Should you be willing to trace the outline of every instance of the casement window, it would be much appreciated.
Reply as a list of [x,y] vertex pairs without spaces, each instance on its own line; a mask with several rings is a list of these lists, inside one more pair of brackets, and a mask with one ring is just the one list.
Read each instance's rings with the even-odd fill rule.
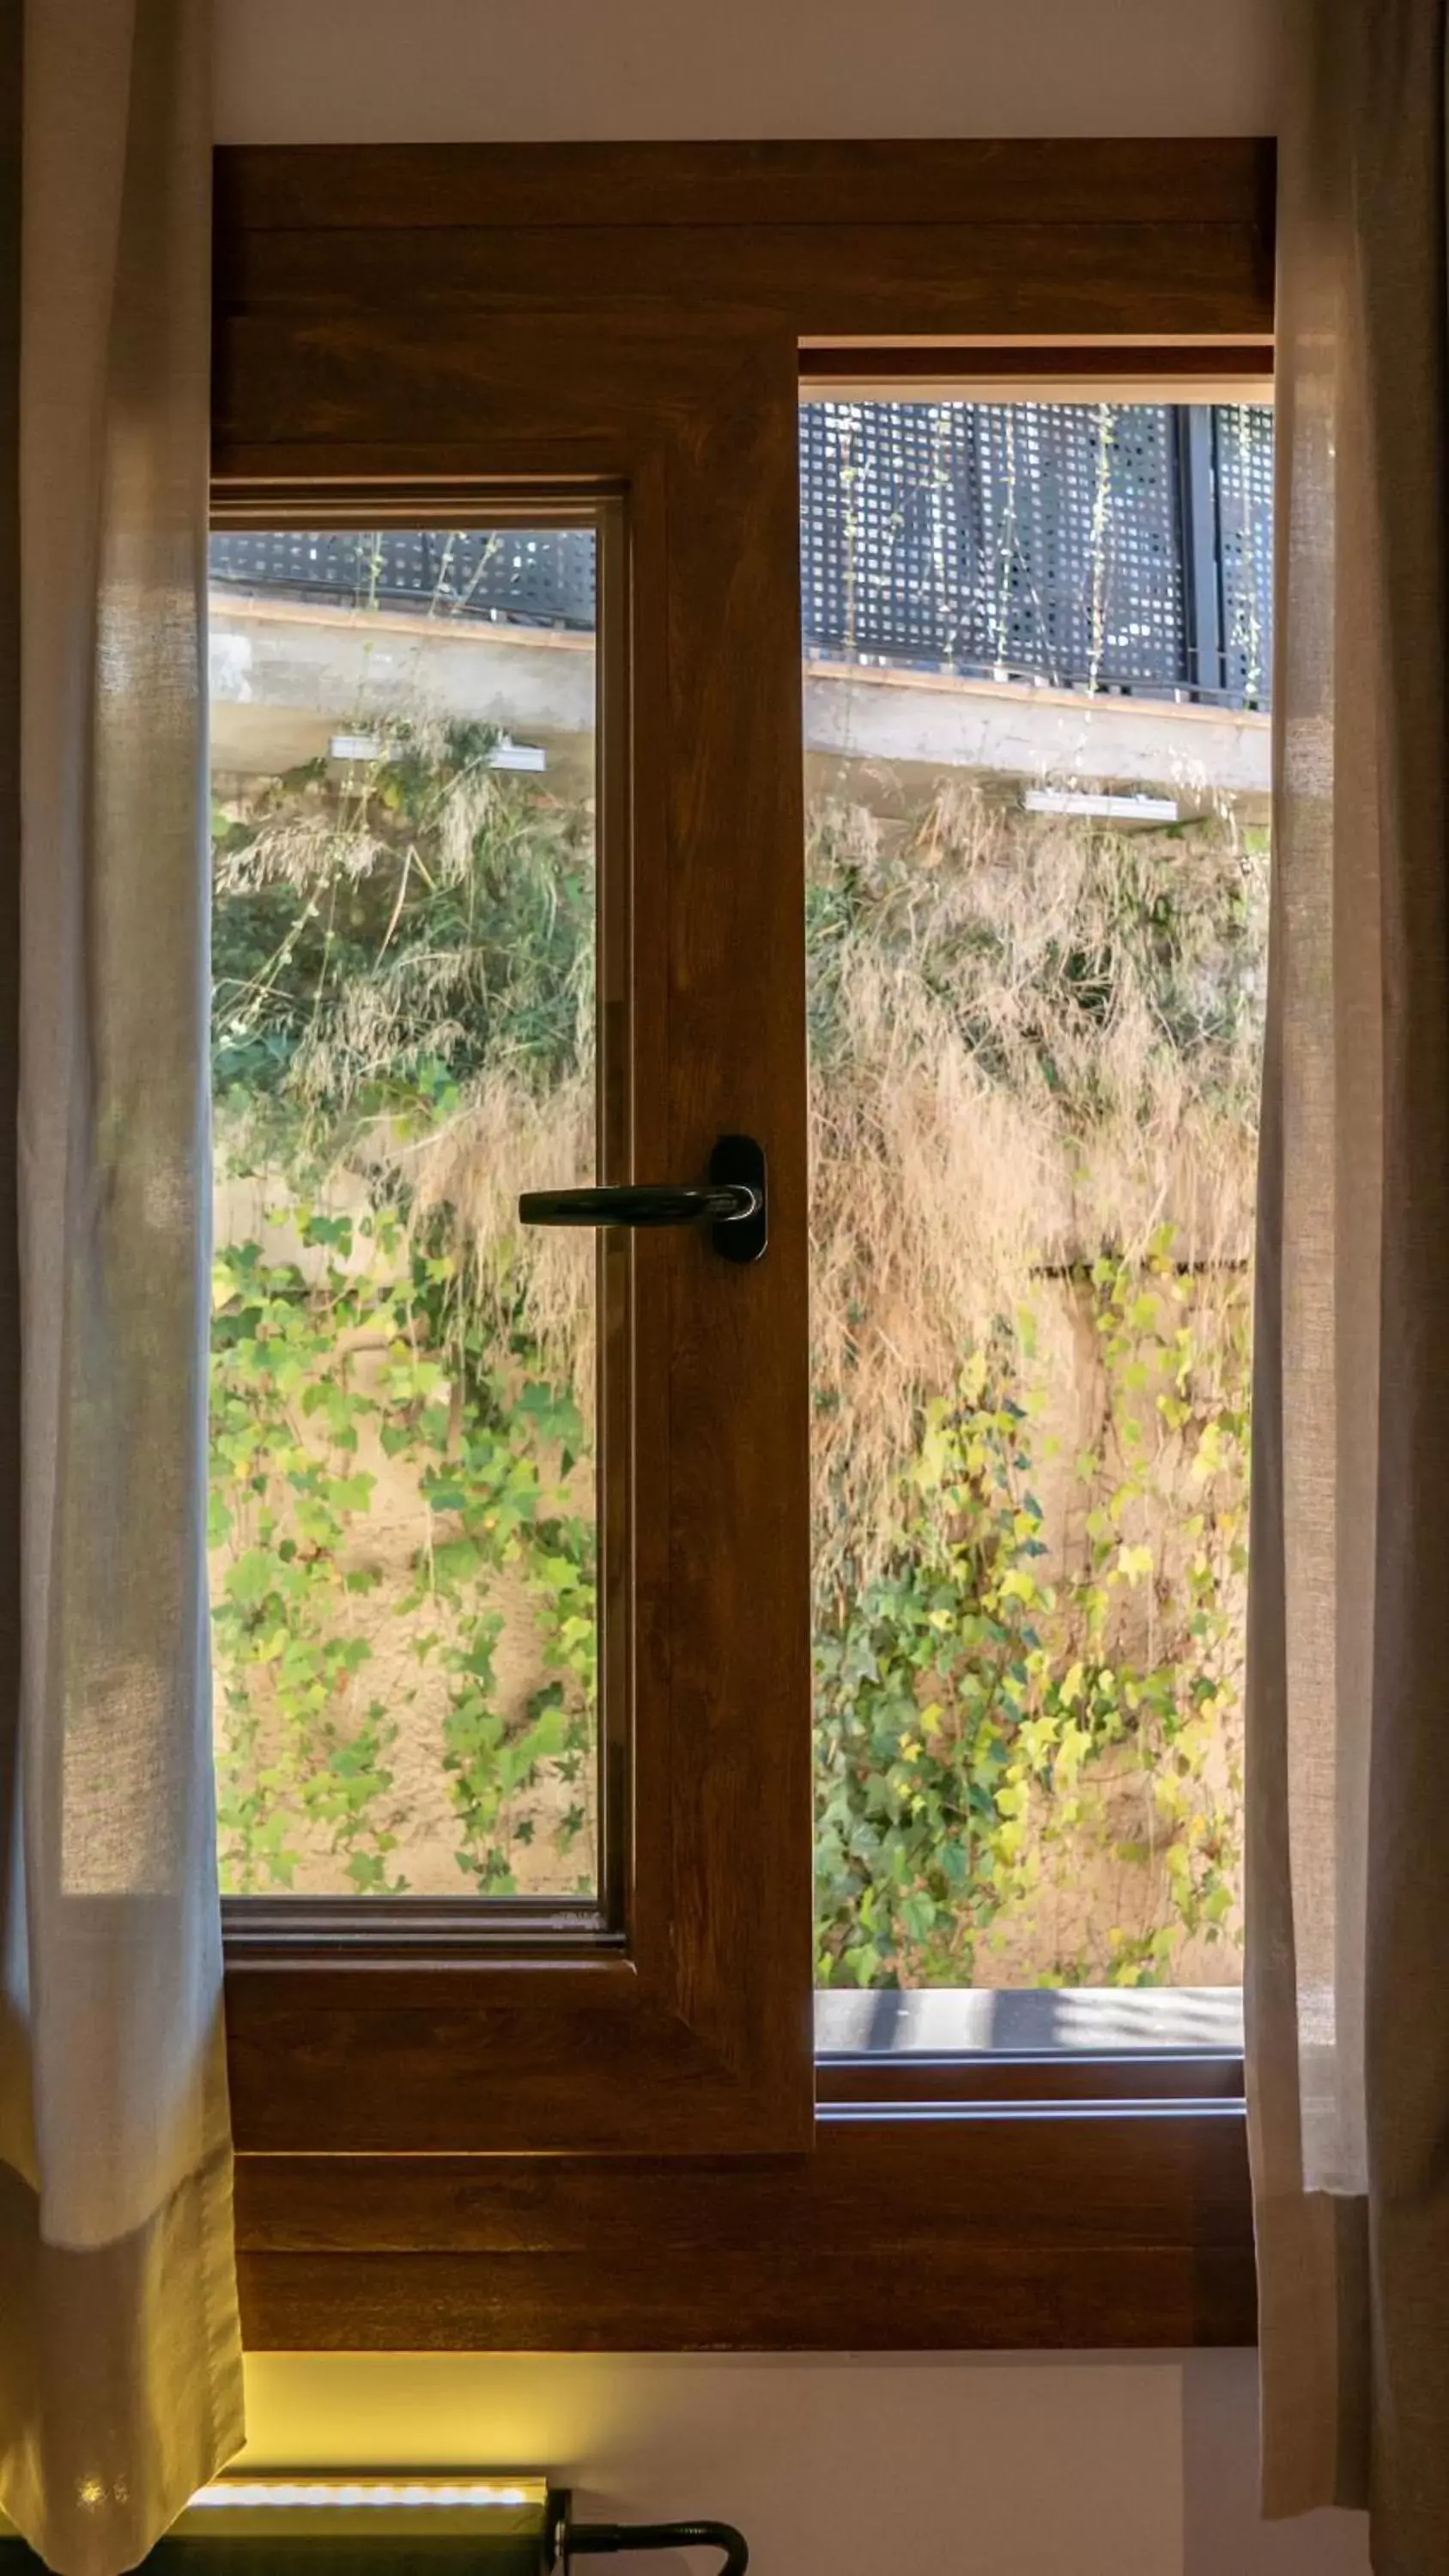
[[[1233,1460],[1246,1290],[1213,1118],[1252,1058],[1265,823],[1272,155],[1254,144],[251,150],[219,155],[212,636],[217,1152],[212,1558],[230,2045],[248,2330],[257,2343],[886,2344],[1242,2340],[1252,2300],[1221,1735],[1241,1551]],[[1161,1115],[1215,1138],[1156,1227],[1060,1120],[1072,1082],[1154,1081],[1164,979],[1199,1055]],[[1114,829],[1141,933],[1136,983],[1091,885],[1043,946],[1054,831]],[[1015,1047],[1056,1124],[1077,1213],[1024,1208],[1042,1132],[988,1069]],[[1110,1921],[1109,1864],[1182,1900]],[[1083,1373],[1039,1353],[1086,1346],[1097,1430],[1072,1440]],[[1143,1423],[1176,1440],[1177,1480],[1142,1469]],[[1007,1236],[1035,1282],[1030,1317],[1010,1284]]]

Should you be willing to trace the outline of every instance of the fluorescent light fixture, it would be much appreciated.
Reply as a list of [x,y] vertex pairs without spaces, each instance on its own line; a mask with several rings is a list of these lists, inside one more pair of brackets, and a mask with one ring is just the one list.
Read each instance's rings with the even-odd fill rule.
[[1026,789],[1023,801],[1026,810],[1037,813],[1085,816],[1127,821],[1173,824],[1180,819],[1177,800],[1150,796],[1119,795],[1050,788]]
[[541,773],[547,769],[547,757],[545,749],[539,745],[516,744],[505,735],[487,756],[487,765],[492,769],[518,772]]

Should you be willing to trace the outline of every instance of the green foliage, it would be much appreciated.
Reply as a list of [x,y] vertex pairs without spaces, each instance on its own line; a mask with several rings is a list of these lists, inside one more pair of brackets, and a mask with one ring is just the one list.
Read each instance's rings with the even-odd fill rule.
[[484,1065],[517,1060],[545,1088],[575,1064],[586,1035],[592,988],[593,881],[591,812],[538,797],[488,765],[497,730],[461,722],[429,729],[395,719],[373,730],[377,753],[335,786],[320,759],[272,780],[244,811],[214,816],[213,1082],[223,1112],[283,1111],[283,1133],[292,1135],[302,1111],[334,1151],[340,1134],[378,1116],[444,1113]]
[[[596,1534],[592,1518],[571,1504],[569,1479],[585,1443],[573,1398],[531,1373],[535,1354],[516,1342],[507,1366],[498,1369],[464,1306],[453,1339],[463,1390],[457,1437],[423,1467],[420,1490],[436,1526],[452,1533],[432,1539],[418,1563],[415,1602],[429,1600],[453,1611],[459,1624],[450,1636],[429,1631],[420,1652],[437,1655],[448,1678],[448,1703],[443,1725],[443,1764],[460,1830],[458,1860],[482,1893],[508,1893],[515,1884],[509,1847],[531,1837],[530,1822],[510,1817],[511,1802],[536,1783],[545,1764],[564,1782],[578,1783],[592,1735],[596,1692],[594,1637]],[[538,1616],[538,1653],[546,1678],[511,1723],[499,1706],[493,1655],[504,1622],[490,1601],[495,1578],[508,1567],[522,1574]],[[584,1809],[575,1804],[561,1822],[556,1841],[567,1852],[583,1828]],[[444,1274],[446,1255],[428,1266]]]
[[[536,1322],[516,1229],[482,1237],[466,1208],[420,1195],[418,1151],[462,1124],[491,1079],[545,1106],[587,1071],[592,1041],[592,818],[490,768],[488,728],[391,725],[343,780],[312,763],[216,816],[214,1061],[223,1170],[266,1174],[275,1206],[217,1258],[213,1344],[212,1523],[222,1856],[228,1888],[286,1887],[327,1851],[359,1894],[401,1892],[429,1799],[464,1890],[506,1894],[534,1834],[549,1844],[550,1884],[587,1883],[599,1614],[588,1435],[568,1366]],[[844,1363],[819,1400],[816,1555],[817,1926],[821,1977],[861,1985],[1016,1981],[1165,1977],[1183,1942],[1234,1937],[1237,1863],[1236,1725],[1246,1524],[1247,1282],[1219,1261],[1196,1267],[1170,1227],[1028,1284],[1023,1309],[953,1339],[933,1375],[901,1364],[888,1440],[857,1400],[898,1214],[888,1173],[880,1241],[849,1242],[828,1266]],[[1262,853],[1225,854],[1209,834],[1020,843],[976,806],[890,831],[852,810],[817,815],[806,919],[812,1054],[839,1175],[871,1144],[874,1097],[860,1079],[862,958],[926,1000],[925,1055],[944,1032],[981,1082],[1032,1111],[1085,1167],[1094,1134],[1128,1157],[1164,1097],[1233,1137],[1251,1133]],[[831,1222],[830,1173],[817,1158],[817,1229]],[[1084,1416],[1067,1429],[1062,1386],[1090,1388]],[[871,1485],[859,1462],[874,1437],[889,1470]],[[921,1067],[898,1042],[893,1076],[908,1089]],[[863,1529],[860,1497],[885,1491],[889,1508]]]
[[[292,1884],[304,1847],[322,1834],[360,1893],[398,1892],[410,1801],[398,1777],[399,1747],[443,1698],[439,1746],[461,1873],[475,1887],[505,1893],[532,1825],[518,1804],[547,1772],[573,1794],[554,1834],[562,1855],[580,1839],[587,1813],[578,1789],[592,1732],[595,1535],[572,1474],[584,1437],[570,1391],[552,1384],[505,1275],[489,1279],[491,1332],[481,1327],[476,1257],[448,1212],[415,1209],[407,1152],[456,1113],[469,1085],[491,1067],[519,1068],[545,1094],[590,1047],[593,897],[592,818],[492,771],[493,728],[390,721],[371,728],[376,752],[338,777],[318,759],[214,816],[213,1075],[223,1170],[264,1174],[302,1258],[270,1261],[256,1241],[229,1245],[216,1263],[212,1411],[214,1650],[220,1700],[220,1822],[226,1883],[241,1890]],[[495,1667],[504,1579],[527,1594],[542,1682],[521,1711],[505,1704]],[[379,1474],[414,1501],[419,1536],[400,1564],[379,1562],[371,1508]],[[360,1151],[375,1205],[357,1221],[324,1212],[333,1174]],[[405,1639],[416,1678],[376,1699],[368,1689],[386,1631]]]
[[[991,1983],[992,1932],[1008,1909],[1026,1906],[1058,1863],[1073,1871],[1094,1848],[1148,1872],[1146,1926],[1084,1924],[1081,1945],[1048,1961],[1041,1982],[1160,1982],[1182,1933],[1221,1939],[1234,1908],[1238,1782],[1222,1754],[1236,1689],[1246,1541],[1248,1315],[1241,1283],[1209,1320],[1164,1227],[1141,1262],[1102,1258],[1076,1284],[1100,1360],[1097,1435],[1071,1462],[1082,1535],[1071,1560],[1049,1580],[1040,1477],[1060,1465],[1040,1429],[1047,1391],[1028,1314],[967,1359],[952,1397],[927,1404],[885,1570],[857,1591],[844,1582],[816,1614],[817,1966],[825,1983]],[[1124,1776],[1133,1790],[1134,1828],[1114,1830]],[[1178,1500],[1188,1487],[1198,1506],[1184,1518]]]
[[[1166,1892],[1167,1928],[1113,1928],[1106,1952],[1059,1956],[1050,1978],[1152,1982],[1182,1931],[1219,1937],[1233,1907],[1234,1782],[1209,1777],[1232,1697],[1245,1549],[1247,1306],[1240,1288],[1206,1334],[1165,1232],[1142,1263],[1101,1260],[1076,1285],[1102,1361],[1098,1438],[1070,1462],[1082,1530],[1075,1561],[1049,1581],[1040,1470],[1060,1471],[1041,1429],[1048,1380],[1026,1315],[965,1361],[953,1395],[926,1404],[885,1571],[819,1605],[816,1636],[817,1868],[821,1976],[836,1983],[990,1981],[993,1926],[1102,1823],[1125,1754],[1140,1790],[1138,1824],[1117,1857],[1151,1865]],[[367,1694],[373,1646],[348,1615],[383,1579],[362,1551],[375,1476],[357,1463],[361,1437],[413,1476],[428,1519],[395,1611],[415,1625],[413,1655],[447,1676],[441,1743],[463,1877],[483,1893],[511,1889],[518,1799],[546,1773],[577,1784],[592,1741],[596,1662],[596,1534],[569,1494],[586,1442],[572,1397],[532,1373],[523,1347],[500,1368],[459,1305],[453,1255],[412,1244],[391,1211],[351,1223],[293,1209],[310,1264],[267,1263],[251,1242],[225,1252],[215,1273],[212,1538],[230,1557],[215,1609],[215,1653],[227,1724],[220,1812],[227,1884],[240,1891],[292,1883],[299,1822],[323,1827],[359,1893],[401,1892],[392,1753],[401,1715]],[[496,1688],[497,1575],[521,1572],[536,1611],[542,1684],[509,1716]],[[584,1826],[577,1799],[555,1829],[565,1852]],[[1200,1506],[1185,1522],[1170,1507],[1188,1481]]]
[[[526,1347],[491,1368],[455,1312],[453,1255],[411,1241],[394,1211],[351,1222],[292,1206],[306,1264],[267,1261],[254,1241],[229,1247],[214,1266],[210,1541],[227,1558],[213,1605],[214,1658],[223,1712],[219,1804],[224,1884],[240,1893],[293,1883],[301,1824],[322,1828],[359,1894],[402,1893],[394,1751],[413,1687],[387,1707],[365,1693],[377,1646],[359,1610],[385,1583],[369,1552],[375,1472],[357,1464],[362,1442],[413,1480],[424,1527],[387,1606],[420,1667],[433,1663],[447,1676],[442,1748],[464,1876],[493,1893],[511,1888],[510,1802],[535,1785],[545,1763],[577,1781],[592,1724],[594,1528],[570,1501],[569,1478],[582,1439],[572,1400],[532,1373]],[[492,1657],[501,1623],[490,1594],[503,1569],[515,1571],[539,1605],[541,1654],[549,1680],[518,1717],[498,1707]]]
[[[346,1563],[347,1538],[371,1499],[373,1478],[356,1466],[360,1418],[375,1408],[352,1384],[345,1338],[364,1327],[364,1299],[342,1269],[328,1261],[326,1294],[315,1302],[303,1295],[298,1272],[265,1266],[255,1243],[232,1246],[214,1266],[210,1539],[231,1553],[213,1610],[214,1657],[227,1720],[220,1771],[219,1816],[230,1883],[242,1890],[290,1884],[298,1857],[291,1829],[297,1809],[328,1829],[358,1890],[386,1890],[394,1837],[372,1817],[393,1783],[388,1761],[398,1725],[376,1701],[351,1715],[372,1650],[344,1626],[346,1594],[370,1586],[370,1568]],[[304,1239],[314,1243],[331,1232],[328,1219],[303,1218]]]

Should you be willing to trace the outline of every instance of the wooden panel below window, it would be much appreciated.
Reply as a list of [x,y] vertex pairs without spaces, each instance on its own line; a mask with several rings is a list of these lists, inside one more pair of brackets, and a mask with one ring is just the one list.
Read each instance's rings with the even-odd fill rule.
[[660,2158],[607,2164],[581,2159],[242,2159],[238,2195],[245,2336],[252,2348],[690,2350],[1156,2347],[1250,2343],[1256,2334],[1251,2217],[1242,2105],[951,2115],[867,2113],[821,2118],[813,2157],[724,2161],[701,2170]]

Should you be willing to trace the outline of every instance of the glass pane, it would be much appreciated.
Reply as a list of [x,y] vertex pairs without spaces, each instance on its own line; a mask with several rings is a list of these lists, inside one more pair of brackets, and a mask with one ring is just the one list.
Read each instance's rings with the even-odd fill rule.
[[[818,1982],[824,1987],[994,1989],[995,2009],[820,2010],[827,2045],[926,2035],[934,2046],[1231,2035],[1241,1971],[1241,1769],[1252,1229],[1267,909],[1272,414],[1262,407],[823,402],[802,411],[812,1177]],[[1013,1989],[1193,1988],[1201,2009],[1116,1994],[1062,2008]]]
[[519,1232],[518,1191],[594,1178],[595,533],[580,527],[218,534],[211,547],[215,1248],[211,1436],[213,1650],[223,1887],[234,1895],[587,1895],[598,1888],[596,1525],[593,1455],[594,1238],[583,1232]]

